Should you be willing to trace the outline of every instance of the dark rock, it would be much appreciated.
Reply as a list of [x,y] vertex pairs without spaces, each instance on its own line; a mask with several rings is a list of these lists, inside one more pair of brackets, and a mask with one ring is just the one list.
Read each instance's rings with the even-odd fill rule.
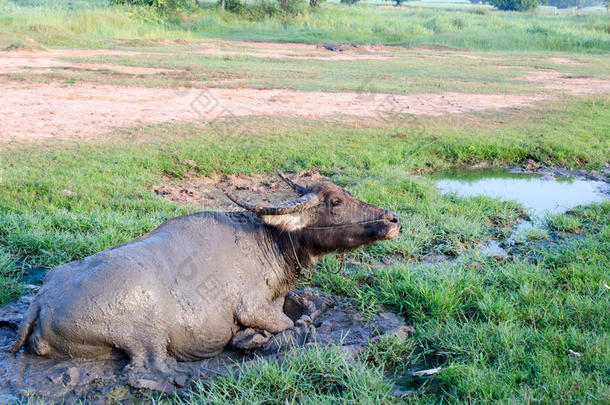
[[230,343],[233,347],[244,350],[254,350],[258,349],[262,347],[270,340],[272,335],[268,334],[268,332],[254,329],[252,328],[246,328],[238,331],[232,339]]
[[332,43],[325,43],[321,46],[325,49],[335,52],[342,52],[346,49],[341,45]]

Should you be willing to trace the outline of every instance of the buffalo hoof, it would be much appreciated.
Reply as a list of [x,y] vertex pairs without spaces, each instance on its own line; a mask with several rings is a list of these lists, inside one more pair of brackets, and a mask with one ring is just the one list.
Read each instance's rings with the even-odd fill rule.
[[251,328],[248,328],[238,331],[230,341],[230,345],[236,348],[243,350],[255,350],[261,348],[274,336],[267,331],[263,331]]
[[273,336],[265,345],[262,349],[263,353],[269,354],[276,353],[284,349],[302,346],[307,343],[314,340],[316,331],[310,320],[308,323],[307,319],[299,319],[294,326],[283,331]]
[[128,377],[127,384],[134,388],[158,391],[169,394],[173,393],[178,388],[185,387],[188,378],[178,371],[179,368],[175,359],[169,357],[165,359],[157,359],[149,364],[144,365],[133,362],[127,365],[124,369]]
[[175,392],[176,386],[173,381],[169,378],[157,378],[135,377],[128,380],[128,385],[134,388],[139,389],[151,390],[161,392],[167,394],[171,394]]

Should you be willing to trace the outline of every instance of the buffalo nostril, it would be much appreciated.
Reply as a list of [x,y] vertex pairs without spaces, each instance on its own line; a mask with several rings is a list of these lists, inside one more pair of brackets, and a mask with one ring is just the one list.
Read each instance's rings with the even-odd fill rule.
[[398,223],[399,221],[399,219],[395,217],[394,217],[390,219],[390,222],[394,223]]

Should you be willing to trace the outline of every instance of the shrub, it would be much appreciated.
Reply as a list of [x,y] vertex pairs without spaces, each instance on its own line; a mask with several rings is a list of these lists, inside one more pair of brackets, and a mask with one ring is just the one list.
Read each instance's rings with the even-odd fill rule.
[[[225,0],[225,10],[233,13],[242,15],[245,14],[246,10],[246,6],[239,0]],[[219,0],[219,4],[220,6],[222,0]]]
[[112,4],[125,4],[145,6],[149,6],[158,9],[164,9],[168,10],[172,9],[193,7],[192,6],[191,2],[187,0],[110,0]]
[[279,0],[282,10],[286,13],[294,15],[304,14],[306,4],[305,0]]
[[351,4],[349,5],[355,4],[361,0],[340,0],[340,2],[346,4]]
[[514,11],[527,11],[532,10],[538,7],[542,0],[490,0],[489,3],[495,7],[501,10]]
[[[225,0],[225,10],[243,16],[252,21],[261,21],[268,17],[279,16],[301,15],[305,13],[306,5],[305,0],[282,0],[274,1],[262,0],[255,3],[246,4],[241,2],[241,0]],[[221,0],[217,1],[221,5]]]
[[404,2],[410,1],[408,0],[385,0],[387,1],[391,1],[395,3],[394,5],[398,7],[399,6]]

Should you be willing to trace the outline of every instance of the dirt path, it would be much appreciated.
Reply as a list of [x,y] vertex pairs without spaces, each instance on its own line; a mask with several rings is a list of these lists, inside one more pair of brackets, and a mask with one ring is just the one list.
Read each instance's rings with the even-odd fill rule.
[[87,57],[121,55],[133,55],[142,54],[139,52],[133,52],[116,50],[100,49],[54,49],[56,50],[36,51],[20,51],[0,52],[0,74],[6,74],[22,72],[36,72],[36,73],[54,68],[70,68],[92,70],[112,70],[120,73],[135,74],[152,74],[176,71],[171,69],[125,66],[124,65],[76,63],[61,60],[61,58],[76,57]]
[[63,138],[86,137],[106,133],[116,128],[144,124],[154,124],[173,121],[211,121],[234,116],[261,115],[303,116],[316,118],[341,114],[387,119],[390,115],[404,113],[429,115],[456,114],[500,108],[529,106],[542,97],[533,96],[481,94],[461,94],[455,93],[402,95],[347,93],[303,92],[281,89],[165,89],[126,87],[83,83],[75,85],[55,84],[24,84],[10,82],[4,85],[0,94],[0,140],[21,140],[47,138]]

